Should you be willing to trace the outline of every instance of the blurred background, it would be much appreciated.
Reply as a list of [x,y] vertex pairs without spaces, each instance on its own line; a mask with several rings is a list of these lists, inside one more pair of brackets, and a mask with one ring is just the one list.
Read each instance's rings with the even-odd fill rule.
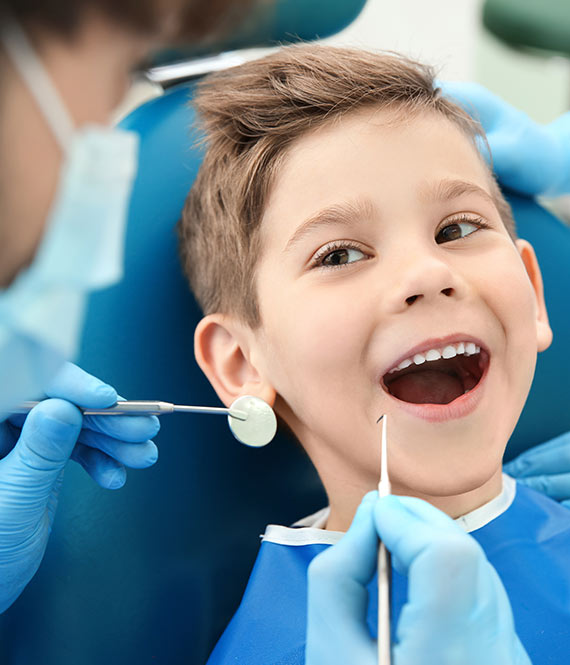
[[[547,0],[541,3],[516,0],[493,2],[482,0],[399,0],[395,3],[384,0],[368,0],[361,13],[348,28],[326,41],[333,44],[373,49],[395,50],[433,65],[440,71],[441,78],[456,80],[473,80],[481,83],[540,122],[548,122],[570,108],[570,59],[544,49],[508,45],[483,25],[483,11],[486,3],[487,21],[494,27],[501,27],[501,17],[489,11],[495,4],[504,11],[505,7],[538,6],[546,15],[549,4],[553,7],[567,5],[569,0]],[[141,101],[160,93],[160,88],[146,81],[137,80],[129,97],[119,114],[124,115]],[[537,26],[536,33],[545,33],[545,26]],[[253,58],[259,51],[251,50],[247,54]],[[549,44],[548,37],[544,34],[544,42]],[[566,17],[569,10],[561,8]]]
[[[570,109],[570,0],[467,0],[400,0],[393,2],[386,0],[367,0],[362,11],[353,23],[336,35],[324,40],[325,43],[375,50],[394,50],[434,66],[442,79],[474,81],[480,83],[539,122],[548,123]],[[118,109],[117,121],[142,102],[163,93],[162,87],[142,76],[137,76],[123,105]],[[542,204],[570,224],[570,195],[553,200],[541,199]],[[258,58],[271,48],[240,50],[239,59]]]
[[[389,49],[401,52],[437,67],[444,79],[477,81],[541,122],[548,122],[570,108],[570,59],[543,50],[509,46],[483,25],[483,8],[486,3],[491,9],[493,5],[518,5],[516,0],[510,3],[488,2],[481,0],[400,0],[396,3],[383,0],[368,0],[362,12],[353,24],[329,41],[333,43],[359,46],[364,48]],[[546,12],[548,5],[568,5],[568,0],[557,0],[557,2],[533,2]],[[500,17],[487,13],[487,20],[496,30],[500,24]],[[530,4],[523,0],[518,6]]]

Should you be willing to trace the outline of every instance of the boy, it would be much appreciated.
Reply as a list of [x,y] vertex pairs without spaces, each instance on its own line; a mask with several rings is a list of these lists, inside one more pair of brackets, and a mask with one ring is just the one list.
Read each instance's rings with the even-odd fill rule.
[[[437,93],[430,70],[402,58],[314,46],[293,47],[213,77],[203,85],[197,104],[209,147],[186,206],[181,224],[181,253],[193,290],[206,315],[195,330],[196,359],[226,405],[242,394],[254,394],[270,402],[310,455],[327,491],[330,507],[296,525],[301,528],[269,527],[241,606],[212,656],[210,663],[302,663],[305,630],[306,568],[315,554],[342,537],[363,495],[378,485],[380,414],[389,414],[390,474],[394,493],[422,497],[460,522],[478,540],[501,577],[512,602],[517,631],[533,662],[562,662],[570,647],[570,574],[564,566],[570,544],[570,516],[566,509],[525,489],[501,473],[502,454],[521,411],[532,380],[537,352],[548,348],[551,339],[538,265],[531,245],[516,236],[510,211],[475,144],[482,131],[461,109]],[[394,626],[406,595],[405,580],[396,577],[393,588]],[[374,593],[370,594],[369,627],[374,632]],[[557,588],[555,598],[544,589]]]

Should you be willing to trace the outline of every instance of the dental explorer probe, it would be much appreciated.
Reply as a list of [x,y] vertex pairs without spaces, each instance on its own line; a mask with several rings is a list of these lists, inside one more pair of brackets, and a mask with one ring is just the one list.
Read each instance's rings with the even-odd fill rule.
[[[391,665],[391,640],[390,619],[391,602],[390,598],[391,582],[391,556],[384,543],[380,540],[378,555],[377,577],[378,581],[378,665]],[[380,498],[391,495],[391,485],[388,472],[387,451],[387,415],[382,415],[381,471],[380,480],[378,488]]]
[[[155,400],[119,401],[115,405],[102,409],[80,408],[83,415],[108,416],[131,416],[135,415],[148,416],[154,415],[158,416],[178,412],[187,413],[227,415],[230,429],[237,440],[246,445],[257,447],[264,446],[272,440],[276,432],[277,426],[276,418],[272,408],[264,401],[257,397],[247,395],[237,398],[228,408],[216,407],[179,405],[168,402]],[[37,401],[27,401],[12,409],[10,413],[21,414],[28,414],[39,402]]]

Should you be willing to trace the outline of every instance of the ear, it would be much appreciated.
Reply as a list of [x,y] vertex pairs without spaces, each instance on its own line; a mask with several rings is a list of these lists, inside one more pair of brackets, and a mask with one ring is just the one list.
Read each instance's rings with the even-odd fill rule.
[[208,379],[222,402],[229,407],[239,396],[248,395],[259,397],[273,407],[276,393],[271,384],[266,380],[254,361],[252,362],[251,346],[253,339],[251,330],[231,317],[220,314],[212,314],[202,318],[195,331],[194,344],[195,357],[200,367]]
[[549,347],[552,341],[552,331],[549,324],[544,297],[543,283],[540,268],[532,245],[527,240],[517,239],[515,242],[531,283],[535,294],[537,309],[536,317],[537,339],[537,351],[543,351]]

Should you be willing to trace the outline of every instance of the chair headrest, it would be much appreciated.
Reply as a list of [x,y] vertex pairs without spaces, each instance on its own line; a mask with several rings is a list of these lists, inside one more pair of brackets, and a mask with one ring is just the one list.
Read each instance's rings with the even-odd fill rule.
[[360,13],[367,0],[278,0],[274,2],[261,2],[234,32],[223,39],[204,45],[183,45],[175,49],[168,49],[155,54],[153,64],[160,65],[218,54],[222,52],[249,48],[274,46],[279,43],[311,40],[324,38],[339,32],[351,23]]

